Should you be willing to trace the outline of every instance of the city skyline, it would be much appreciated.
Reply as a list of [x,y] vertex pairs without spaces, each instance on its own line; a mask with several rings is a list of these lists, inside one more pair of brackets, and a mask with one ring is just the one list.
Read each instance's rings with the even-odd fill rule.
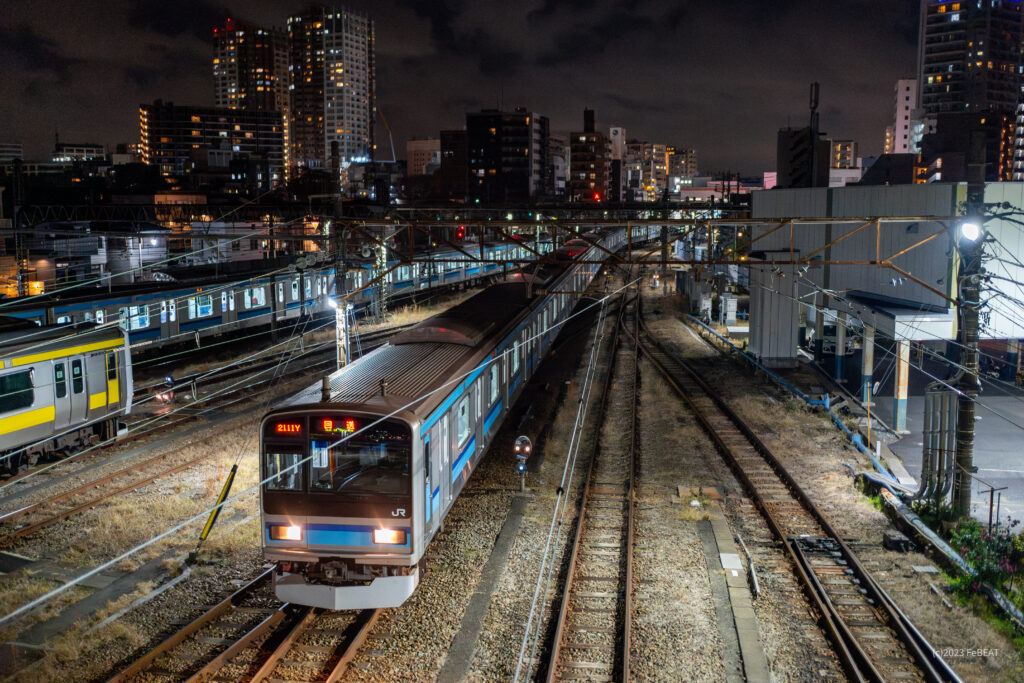
[[[893,82],[915,72],[918,1],[834,2],[824,8],[808,0],[767,3],[732,0],[724,2],[628,2],[589,0],[542,0],[514,10],[497,3],[416,3],[409,0],[337,3],[337,7],[368,13],[377,25],[378,106],[393,130],[397,158],[402,158],[406,138],[430,136],[463,125],[465,113],[483,108],[524,106],[550,119],[553,134],[575,130],[584,106],[596,109],[599,130],[622,125],[630,137],[700,149],[703,168],[756,174],[774,167],[775,133],[781,127],[806,125],[808,82],[821,82],[821,126],[830,136],[857,140],[865,156],[881,153],[885,127],[891,123]],[[7,75],[0,83],[0,117],[6,142],[24,142],[27,157],[44,157],[52,148],[55,130],[66,141],[135,142],[138,104],[159,99],[196,107],[213,105],[212,31],[228,17],[282,28],[288,15],[308,7],[306,2],[194,2],[170,6],[146,0],[134,0],[121,12],[88,0],[69,7],[51,1],[9,8],[0,24],[0,56]],[[390,147],[379,118],[377,159],[390,159]]]

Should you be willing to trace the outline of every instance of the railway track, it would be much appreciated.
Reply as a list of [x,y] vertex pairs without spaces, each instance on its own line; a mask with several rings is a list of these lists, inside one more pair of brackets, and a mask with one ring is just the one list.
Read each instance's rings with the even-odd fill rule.
[[[629,680],[632,571],[634,478],[637,452],[638,353],[635,341],[624,354],[631,356],[629,372],[631,388],[628,392],[616,392],[614,399],[610,390],[615,371],[619,335],[624,319],[635,316],[635,303],[620,306],[612,341],[612,360],[603,386],[597,424],[605,426],[605,433],[599,436],[590,463],[575,528],[566,581],[558,611],[552,650],[547,668],[547,680]],[[629,413],[629,429],[604,424],[609,404],[615,399],[616,414]]]
[[[271,591],[272,569],[264,572],[178,630],[109,679],[107,683],[127,683],[134,680],[160,683],[210,681],[237,681],[240,676],[251,683],[265,681],[299,683],[310,681],[333,683],[344,673],[379,617],[380,610],[336,612],[312,608],[301,608],[277,601]],[[242,665],[244,672],[223,670],[247,648],[258,648],[255,659]]]
[[638,317],[637,339],[643,353],[689,407],[751,497],[773,534],[783,545],[800,583],[815,609],[819,623],[833,644],[834,651],[851,681],[960,681],[956,673],[935,651],[895,603],[876,582],[826,518],[770,450],[689,364],[665,350]]

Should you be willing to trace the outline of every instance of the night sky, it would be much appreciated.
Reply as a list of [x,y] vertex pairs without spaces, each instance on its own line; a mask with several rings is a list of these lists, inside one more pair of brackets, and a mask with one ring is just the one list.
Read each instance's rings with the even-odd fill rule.
[[[584,106],[596,109],[599,128],[622,125],[630,137],[697,148],[702,172],[732,170],[755,175],[775,167],[775,133],[779,127],[806,125],[808,83],[821,82],[821,128],[832,137],[857,139],[863,155],[880,154],[885,126],[891,124],[895,79],[913,75],[916,65],[918,0],[552,0],[383,0],[371,2],[354,1],[337,5],[367,12],[376,21],[378,106],[392,127],[398,158],[404,158],[404,142],[409,136],[435,136],[441,128],[462,128],[466,111],[503,104],[508,109],[521,105],[550,118],[553,133],[580,130]],[[66,142],[137,142],[137,105],[159,98],[181,104],[213,105],[211,29],[228,17],[283,27],[288,14],[309,4],[287,0],[7,0],[0,17],[0,142],[23,142],[29,159],[48,158],[56,128]],[[390,158],[386,136],[378,134],[378,158]]]

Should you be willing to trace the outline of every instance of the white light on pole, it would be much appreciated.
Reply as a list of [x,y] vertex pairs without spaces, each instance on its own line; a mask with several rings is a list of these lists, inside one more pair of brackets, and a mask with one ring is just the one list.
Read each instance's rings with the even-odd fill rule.
[[960,233],[963,238],[971,242],[977,241],[981,234],[981,229],[979,224],[974,222],[965,222],[960,224]]

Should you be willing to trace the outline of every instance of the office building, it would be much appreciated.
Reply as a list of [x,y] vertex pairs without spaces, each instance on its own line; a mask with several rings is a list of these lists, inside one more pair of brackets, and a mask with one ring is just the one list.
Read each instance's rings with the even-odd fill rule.
[[250,111],[223,108],[180,106],[158,100],[152,104],[140,105],[140,147],[143,163],[158,166],[163,176],[181,176],[190,172],[197,158],[212,159],[225,161],[246,159],[262,161],[265,169],[252,177],[256,187],[268,189],[280,183],[283,177],[284,139],[280,114],[274,111]]
[[777,188],[827,187],[829,183],[829,175],[831,146],[828,140],[821,140],[816,127],[805,127],[797,129],[789,128],[779,130],[777,140]]
[[607,137],[602,133],[596,131],[594,110],[585,109],[583,130],[570,134],[570,172],[568,182],[568,192],[570,201],[587,202],[599,202],[606,201],[609,193],[609,184],[611,172],[611,146]]
[[431,173],[439,167],[441,162],[441,141],[435,138],[419,139],[414,138],[406,142],[406,176],[424,175]]
[[12,161],[16,159],[24,159],[23,147],[22,143],[10,143],[0,142],[0,162],[8,161]]
[[551,167],[548,161],[549,124],[547,117],[536,115],[521,107],[511,112],[488,110],[467,114],[466,125],[468,156],[468,198],[475,202],[527,201],[550,194],[553,190],[550,180]]
[[440,173],[440,185],[442,193],[450,199],[457,201],[465,201],[468,190],[468,145],[467,132],[463,130],[441,130],[440,135],[441,161]]
[[106,159],[106,149],[104,145],[92,143],[75,143],[57,142],[51,157],[51,161],[56,162],[91,161],[101,161]]
[[319,7],[287,19],[290,73],[290,101],[289,126],[291,163],[298,168],[329,169],[337,174],[351,163],[370,161],[374,154],[375,84],[375,41],[374,22],[366,16],[348,11]]

